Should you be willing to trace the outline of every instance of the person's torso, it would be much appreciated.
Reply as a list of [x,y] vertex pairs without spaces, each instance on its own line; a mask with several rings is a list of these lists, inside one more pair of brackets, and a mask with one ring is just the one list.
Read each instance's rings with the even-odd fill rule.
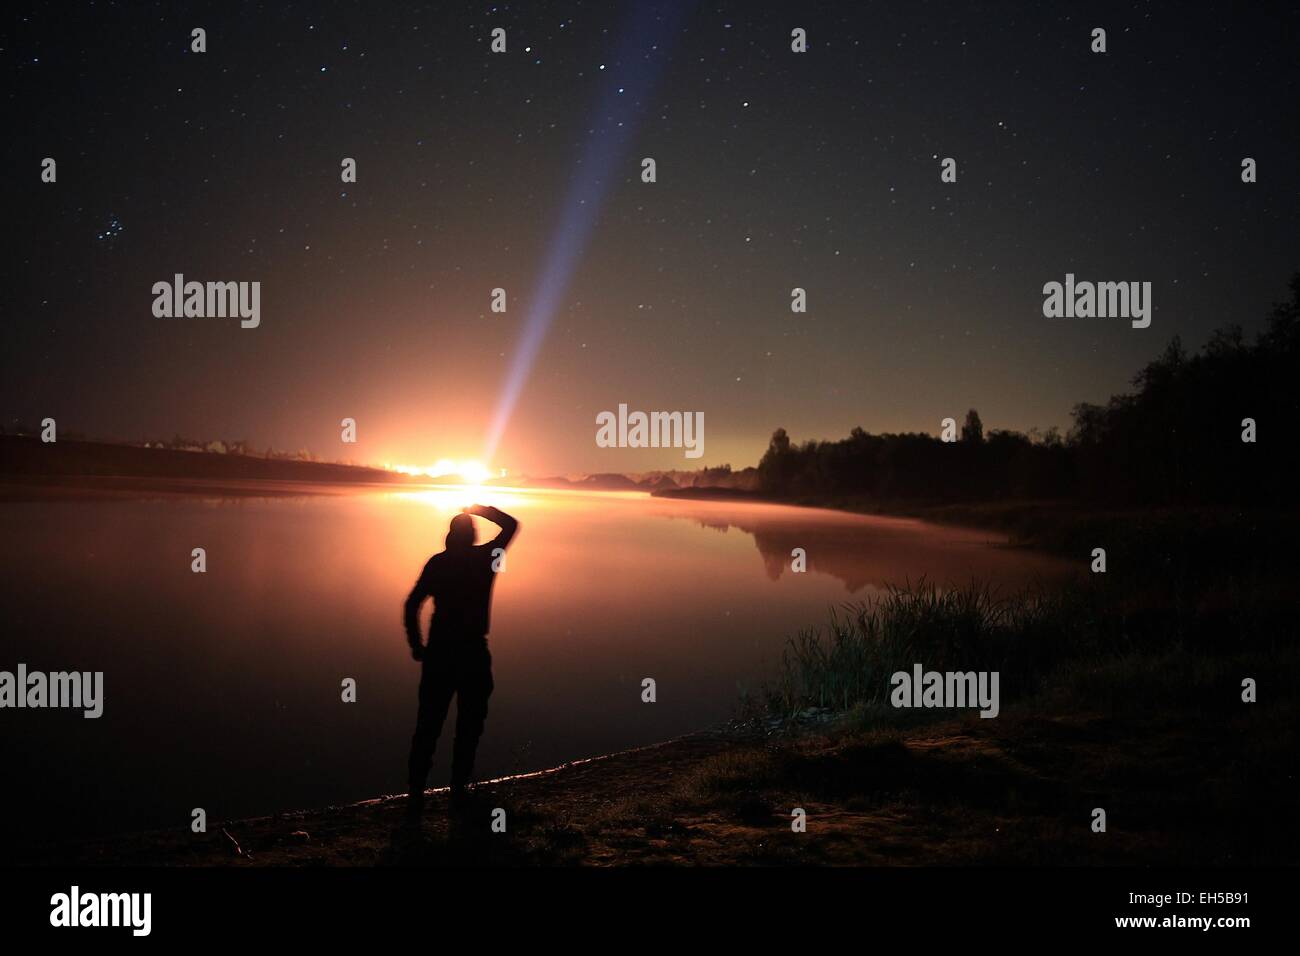
[[461,551],[440,553],[430,560],[434,571],[430,576],[429,587],[435,605],[430,628],[430,637],[477,636],[485,635],[489,631],[491,594],[495,577],[490,549],[480,546],[474,546]]

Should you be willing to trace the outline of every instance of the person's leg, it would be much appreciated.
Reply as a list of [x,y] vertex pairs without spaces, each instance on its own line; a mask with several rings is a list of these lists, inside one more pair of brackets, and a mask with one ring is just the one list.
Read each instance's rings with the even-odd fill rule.
[[418,815],[422,808],[429,769],[454,690],[453,675],[444,660],[430,647],[423,665],[418,697],[419,701],[416,728],[412,738],[408,764],[408,813]]
[[488,699],[493,689],[490,655],[485,642],[468,647],[459,669],[459,680],[457,690],[457,719],[453,753],[451,786],[453,795],[461,795],[471,780],[477,746],[484,728],[488,707]]

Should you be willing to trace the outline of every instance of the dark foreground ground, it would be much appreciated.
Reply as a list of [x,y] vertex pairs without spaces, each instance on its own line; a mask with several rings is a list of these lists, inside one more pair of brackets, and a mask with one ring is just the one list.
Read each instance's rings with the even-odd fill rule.
[[[60,863],[207,866],[562,865],[1238,865],[1292,864],[1300,859],[1296,805],[1296,712],[1290,700],[1284,706],[1217,706],[1150,719],[1121,704],[1102,712],[1055,717],[1005,713],[995,721],[972,718],[902,730],[857,730],[855,716],[815,729],[764,737],[753,734],[703,734],[478,786],[472,809],[449,820],[445,790],[431,794],[421,828],[403,825],[404,797],[385,797],[356,804],[211,825],[206,835],[177,830],[112,838],[52,853]],[[1092,832],[1092,811],[1107,810],[1107,832]],[[793,809],[807,811],[807,831],[793,832]],[[492,832],[493,810],[505,809],[505,833]]]

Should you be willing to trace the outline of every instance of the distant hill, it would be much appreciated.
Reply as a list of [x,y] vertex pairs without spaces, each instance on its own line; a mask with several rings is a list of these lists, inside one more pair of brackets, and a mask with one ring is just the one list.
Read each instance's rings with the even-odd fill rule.
[[521,476],[511,476],[489,480],[486,484],[526,488],[530,487],[569,490],[626,491],[641,491],[652,492],[665,486],[663,482],[667,481],[667,487],[676,487],[669,479],[660,478],[641,480],[619,473],[599,473],[574,479],[558,476],[536,478]]
[[537,478],[515,475],[490,480],[484,484],[517,487],[530,487],[577,490],[622,491],[640,491],[658,495],[674,496],[679,490],[685,492],[680,497],[693,497],[688,491],[693,488],[732,489],[741,492],[757,490],[757,469],[752,467],[733,472],[728,465],[716,468],[707,468],[694,471],[654,471],[642,473],[598,473],[576,477],[554,476]]
[[[465,480],[456,474],[437,477],[411,476],[378,468],[215,451],[186,450],[73,439],[44,443],[33,435],[0,435],[0,480],[37,482],[42,478],[111,477],[198,480],[272,480],[325,483],[374,483],[459,484]],[[712,496],[729,487],[742,496],[757,485],[756,468],[733,472],[726,466],[692,472],[598,473],[572,477],[559,476],[537,477],[514,475],[489,479],[484,485],[587,491],[633,491],[687,497]],[[710,488],[702,495],[692,489]]]
[[410,482],[406,476],[381,469],[338,464],[253,456],[174,450],[90,441],[64,440],[45,444],[36,437],[0,435],[0,478],[37,480],[43,477],[137,477],[191,479],[255,479],[337,483]]

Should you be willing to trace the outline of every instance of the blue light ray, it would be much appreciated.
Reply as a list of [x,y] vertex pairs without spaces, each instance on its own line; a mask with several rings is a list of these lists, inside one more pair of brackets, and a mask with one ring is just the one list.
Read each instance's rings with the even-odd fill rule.
[[618,55],[606,61],[614,68],[596,70],[603,90],[581,157],[575,168],[531,303],[488,431],[483,460],[491,463],[570,281],[589,242],[611,180],[619,176],[618,165],[634,132],[636,110],[649,108],[648,98],[667,58],[667,48],[686,6],[681,1],[664,4],[639,3],[625,27]]

